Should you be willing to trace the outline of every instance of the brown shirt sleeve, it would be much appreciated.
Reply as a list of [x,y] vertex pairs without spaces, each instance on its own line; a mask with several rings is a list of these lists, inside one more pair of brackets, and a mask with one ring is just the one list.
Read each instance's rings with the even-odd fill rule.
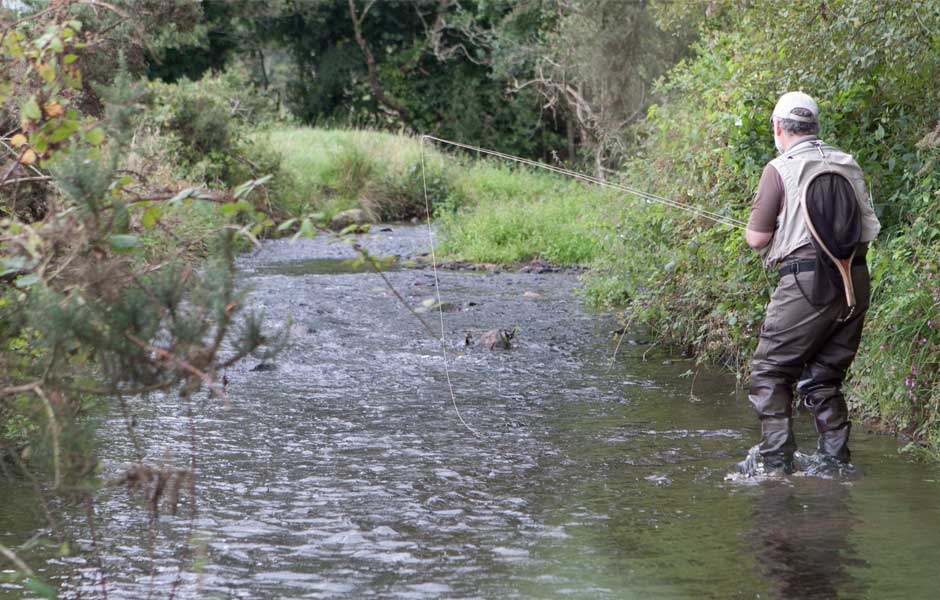
[[777,217],[785,201],[785,194],[783,180],[776,168],[768,164],[763,170],[753,202],[747,228],[756,232],[771,233],[775,231]]

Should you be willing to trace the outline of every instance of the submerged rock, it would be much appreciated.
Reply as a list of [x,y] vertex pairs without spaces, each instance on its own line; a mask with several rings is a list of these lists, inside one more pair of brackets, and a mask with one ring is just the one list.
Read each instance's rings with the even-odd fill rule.
[[262,362],[257,365],[250,370],[253,372],[268,372],[277,370],[277,366],[272,363]]

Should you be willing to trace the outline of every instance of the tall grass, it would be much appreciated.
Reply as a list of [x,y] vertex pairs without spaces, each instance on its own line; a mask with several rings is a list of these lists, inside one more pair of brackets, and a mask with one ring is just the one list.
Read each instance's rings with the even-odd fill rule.
[[298,185],[282,200],[286,214],[322,213],[326,219],[339,211],[356,206],[365,209],[374,220],[396,220],[426,216],[424,193],[425,183],[435,219],[443,233],[442,252],[450,258],[478,262],[510,263],[539,258],[558,264],[588,264],[597,257],[606,211],[611,205],[612,195],[571,180],[470,156],[445,153],[428,141],[425,147],[425,170],[422,174],[420,139],[409,136],[362,130],[328,130],[282,126],[256,135],[256,142],[281,154],[283,167]]
[[[410,218],[425,213],[420,169],[421,151],[419,140],[410,136],[363,130],[330,130],[296,127],[279,127],[255,135],[255,142],[281,154],[283,167],[292,174],[297,186],[282,198],[287,214],[297,215],[318,212],[328,218],[339,211],[354,207],[364,208],[374,220],[393,220]],[[432,183],[440,180],[444,166],[443,156],[432,148],[427,147],[427,170]],[[438,186],[431,185],[431,193],[440,201]]]

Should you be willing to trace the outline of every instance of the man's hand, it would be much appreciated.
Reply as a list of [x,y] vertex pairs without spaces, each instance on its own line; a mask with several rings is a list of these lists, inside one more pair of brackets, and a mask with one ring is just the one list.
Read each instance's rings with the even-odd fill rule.
[[760,249],[767,245],[770,241],[773,234],[768,232],[762,232],[754,231],[750,229],[746,229],[745,232],[746,243],[755,250]]

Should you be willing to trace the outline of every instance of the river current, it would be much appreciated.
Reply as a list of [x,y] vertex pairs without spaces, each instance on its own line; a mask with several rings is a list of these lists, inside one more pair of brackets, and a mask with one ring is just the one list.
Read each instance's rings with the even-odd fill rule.
[[[230,403],[200,399],[192,421],[175,397],[136,398],[131,403],[148,462],[187,468],[195,425],[198,508],[190,541],[190,501],[184,493],[179,514],[160,513],[151,544],[146,510],[139,496],[120,488],[100,490],[95,507],[104,578],[89,551],[93,540],[80,507],[53,507],[85,551],[64,557],[24,549],[20,554],[66,598],[76,597],[153,598],[753,598],[934,598],[940,579],[940,470],[899,457],[897,440],[854,428],[852,450],[858,473],[850,478],[792,477],[761,481],[728,481],[725,476],[758,437],[757,420],[733,377],[720,371],[696,371],[693,363],[628,340],[615,351],[614,319],[583,307],[575,275],[552,272],[439,272],[453,399],[438,344],[392,295],[378,275],[344,261],[357,255],[348,244],[326,235],[294,243],[275,241],[238,260],[249,307],[264,311],[269,326],[291,323],[291,345],[264,371],[253,358],[227,373]],[[27,486],[0,480],[0,543],[18,548],[43,526]],[[427,229],[395,226],[359,237],[373,255],[408,258],[428,252]],[[122,416],[117,410],[97,423],[103,474],[119,474],[133,459]],[[422,309],[437,294],[431,269],[392,267],[386,276],[412,306]],[[472,343],[484,330],[518,328],[511,350],[488,350]],[[797,435],[802,448],[811,451],[815,441],[808,415],[801,415]],[[0,598],[32,597],[16,583],[0,581]],[[422,316],[438,329],[438,313],[434,309]]]

